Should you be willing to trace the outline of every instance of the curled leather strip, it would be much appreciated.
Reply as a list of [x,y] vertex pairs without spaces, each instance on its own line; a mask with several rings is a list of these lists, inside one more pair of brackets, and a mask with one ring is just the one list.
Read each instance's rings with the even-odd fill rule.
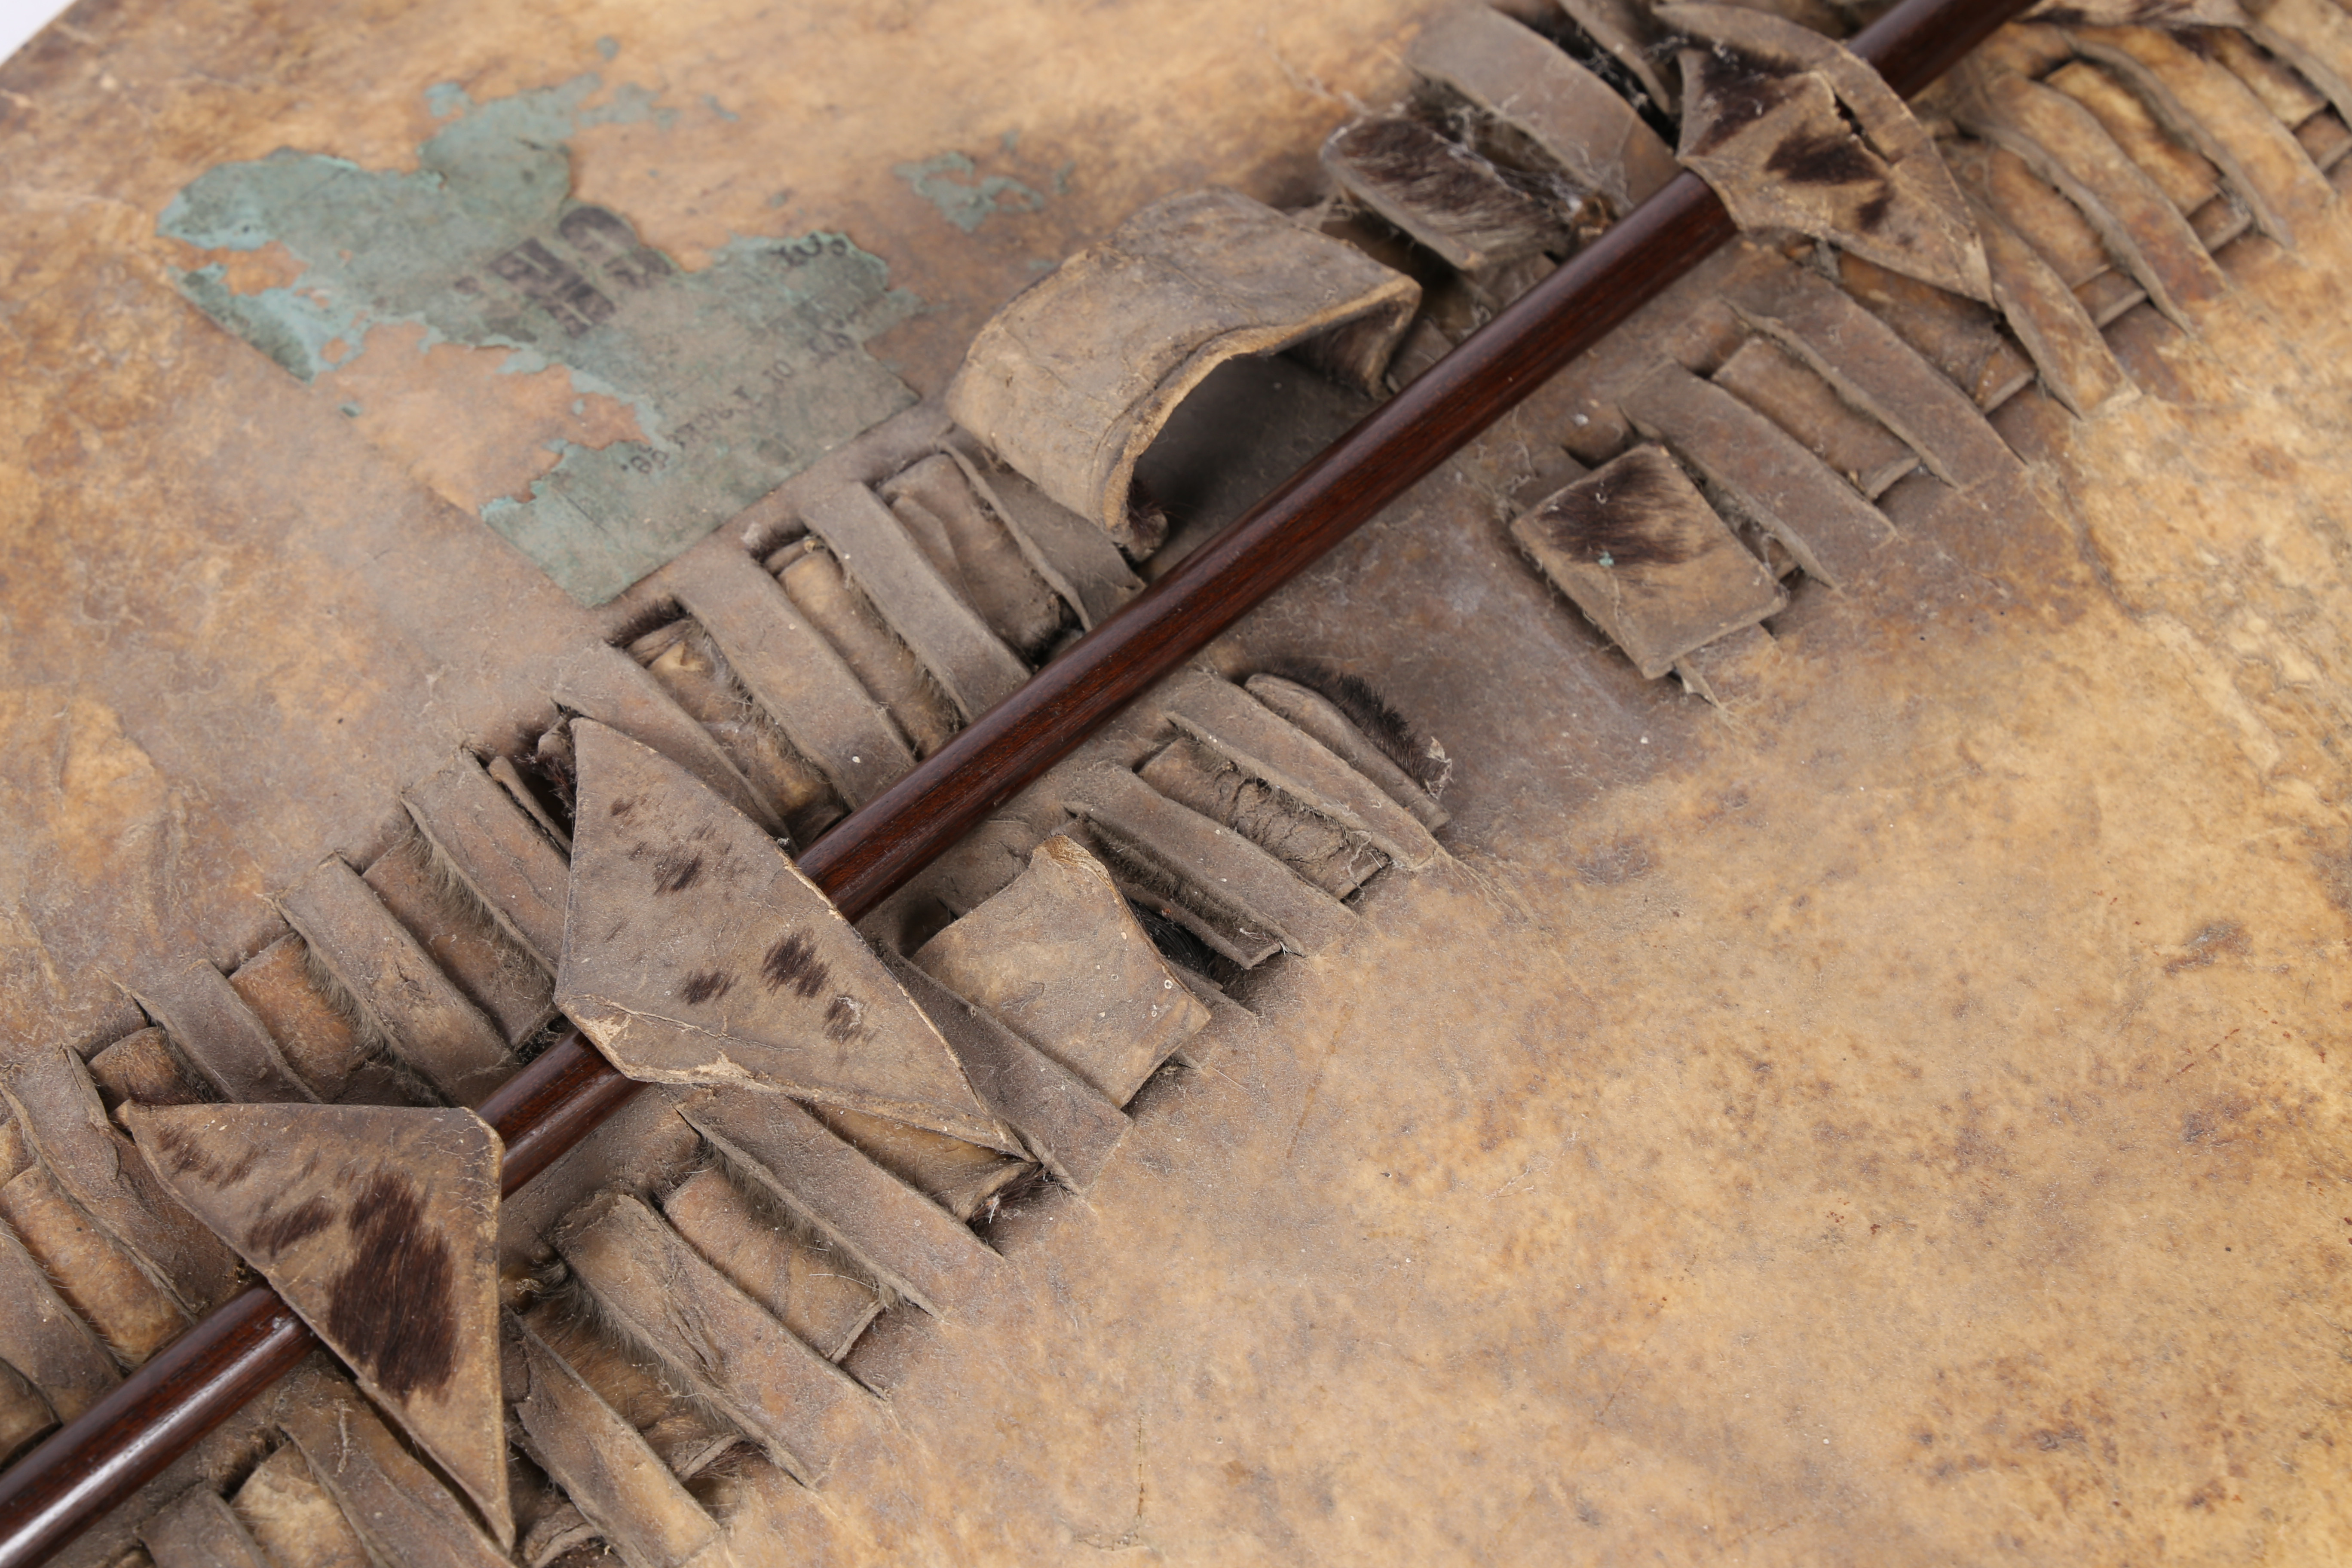
[[1137,461],[1185,396],[1219,365],[1234,357],[1276,352],[1355,322],[1344,374],[1371,392],[1419,302],[1419,285],[1349,247],[1233,191],[1213,188],[1184,193],[1148,206],[1010,302],[982,328],[946,395],[950,414],[1051,498],[1126,540],[1130,487]]

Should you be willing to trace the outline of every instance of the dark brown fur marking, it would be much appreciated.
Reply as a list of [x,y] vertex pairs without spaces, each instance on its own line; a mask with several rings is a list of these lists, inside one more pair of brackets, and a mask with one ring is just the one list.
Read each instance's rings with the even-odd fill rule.
[[1793,130],[1781,141],[1765,163],[1766,172],[1800,185],[1846,185],[1880,178],[1885,171],[1843,124],[1834,128]]
[[175,1126],[162,1123],[155,1128],[159,1147],[175,1174],[193,1174],[216,1187],[232,1186],[247,1176],[259,1153],[258,1148],[248,1148],[234,1165],[225,1165],[212,1158],[199,1140],[190,1138]]
[[1551,215],[1538,203],[1509,184],[1492,164],[1418,121],[1383,118],[1348,126],[1334,140],[1335,151],[1360,179],[1413,212],[1425,215],[1437,226],[1482,249],[1502,239],[1542,238],[1559,227]]
[[1168,959],[1202,975],[1213,974],[1219,965],[1220,956],[1169,911],[1165,904],[1147,903],[1129,894],[1125,901],[1158,951]]
[[766,954],[762,967],[762,976],[771,992],[789,987],[803,999],[813,1000],[823,992],[829,979],[829,968],[817,957],[815,946],[809,935],[795,932],[778,941]]
[[852,997],[836,994],[824,1015],[824,1030],[827,1038],[835,1043],[846,1043],[861,1033],[862,1010]]
[[681,986],[679,994],[682,999],[690,1005],[700,1005],[722,996],[732,988],[733,977],[715,970],[706,969],[688,973]]
[[656,857],[653,867],[655,891],[663,894],[677,894],[691,887],[700,878],[704,863],[702,856],[671,852]]
[[2114,7],[2095,8],[2063,6],[2038,11],[2030,17],[2033,23],[2063,27],[2098,26],[2140,26],[2155,24],[2188,9],[2177,0],[2139,0],[2120,16]]
[[1553,500],[1540,521],[1552,547],[1577,562],[1618,568],[1677,565],[1690,559],[1693,552],[1680,536],[1677,520],[1689,500],[1666,471],[1654,464],[1636,463],[1622,468],[1602,482],[1579,484]]
[[519,760],[519,765],[541,784],[542,804],[550,806],[558,823],[568,829],[576,825],[577,773],[568,752],[568,735],[562,737],[560,745],[551,747],[549,742],[559,738],[555,731],[542,736],[540,749]]
[[335,1208],[322,1197],[313,1196],[293,1208],[261,1222],[249,1233],[248,1245],[255,1250],[272,1257],[330,1226],[336,1219]]
[[608,809],[609,815],[615,818],[625,818],[635,808],[637,803],[634,797],[617,798],[612,802]]
[[427,1220],[423,1195],[407,1174],[380,1168],[361,1186],[344,1218],[353,1256],[331,1284],[326,1331],[393,1398],[441,1391],[454,1376],[457,1356],[457,1265],[451,1248]]
[[1311,660],[1295,660],[1271,666],[1268,671],[1317,692],[1335,706],[1360,730],[1389,760],[1426,788],[1442,784],[1448,765],[1429,755],[1429,748],[1417,731],[1378,690],[1361,678]]
[[1692,152],[1696,155],[1710,153],[1787,101],[1795,89],[1796,75],[1777,64],[1721,44],[1703,53],[1697,95],[1715,119]]

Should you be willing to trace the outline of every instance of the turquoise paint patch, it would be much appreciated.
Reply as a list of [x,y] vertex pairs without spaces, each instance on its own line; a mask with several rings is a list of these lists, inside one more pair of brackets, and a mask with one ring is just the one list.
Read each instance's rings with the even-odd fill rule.
[[310,381],[324,364],[324,346],[342,337],[352,325],[349,315],[286,288],[273,288],[254,295],[237,295],[226,289],[224,268],[215,265],[181,275],[182,291],[208,313],[299,378]]
[[[995,174],[979,178],[977,166],[968,155],[951,151],[918,163],[895,164],[893,172],[965,233],[974,232],[988,216],[1003,212],[1034,212],[1044,206],[1046,197],[1028,184],[1008,175]],[[1014,133],[1009,133],[1004,146],[1010,150]]]
[[211,170],[186,187],[161,216],[159,232],[208,250],[253,250],[278,241],[304,266],[291,286],[234,295],[218,265],[182,273],[182,291],[209,315],[305,382],[330,370],[324,350],[338,339],[356,354],[374,327],[421,323],[425,340],[512,351],[503,368],[521,374],[561,364],[580,393],[606,395],[633,407],[647,440],[593,449],[569,443],[524,500],[499,499],[481,514],[583,604],[605,602],[831,448],[914,402],[914,394],[864,350],[864,341],[910,315],[920,302],[888,285],[887,265],[838,233],[730,241],[702,271],[687,273],[614,213],[572,199],[565,139],[583,125],[669,117],[652,94],[632,87],[589,109],[596,77],[477,106],[454,88],[430,101],[457,117],[422,146],[415,172],[370,171],[343,160],[290,152]]

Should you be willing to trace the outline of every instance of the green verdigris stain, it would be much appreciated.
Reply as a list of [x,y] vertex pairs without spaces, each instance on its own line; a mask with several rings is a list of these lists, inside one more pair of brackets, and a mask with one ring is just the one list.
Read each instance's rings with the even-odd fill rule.
[[888,288],[887,265],[837,233],[730,241],[700,272],[684,271],[613,212],[572,199],[565,139],[582,125],[669,116],[645,90],[626,87],[593,110],[582,107],[600,84],[590,75],[558,87],[477,105],[456,89],[436,89],[430,107],[451,122],[419,148],[420,167],[410,174],[366,170],[344,160],[289,151],[211,170],[188,185],[162,215],[159,232],[209,250],[254,250],[278,241],[305,268],[289,286],[236,295],[217,264],[182,273],[179,285],[194,304],[305,382],[330,369],[329,344],[357,353],[373,327],[421,323],[426,347],[442,341],[512,351],[504,369],[523,374],[562,365],[576,389],[630,405],[647,439],[593,449],[565,442],[555,468],[532,483],[528,499],[492,500],[481,515],[583,604],[604,603],[823,454],[914,402],[914,395],[862,347],[919,306],[913,295]]
[[917,194],[934,205],[945,217],[967,233],[974,232],[987,217],[1000,211],[1034,212],[1044,206],[1045,196],[1025,182],[1003,174],[978,178],[975,162],[963,153],[950,152],[917,163],[894,165],[893,173],[908,182]]
[[[1024,180],[999,173],[982,176],[974,159],[961,152],[948,152],[917,163],[896,164],[892,172],[965,233],[975,232],[988,217],[999,213],[1029,213],[1043,208],[1048,195]],[[1074,164],[1066,163],[1053,171],[1047,182],[1053,195],[1066,195]],[[1001,141],[1000,155],[1009,158],[1017,156],[1019,132],[1007,132]]]

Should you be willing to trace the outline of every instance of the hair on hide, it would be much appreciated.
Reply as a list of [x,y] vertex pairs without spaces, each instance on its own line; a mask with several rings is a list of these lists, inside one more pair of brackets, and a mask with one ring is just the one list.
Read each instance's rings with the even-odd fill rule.
[[[949,735],[962,726],[960,712],[940,679],[904,640],[893,625],[879,612],[858,582],[839,566],[828,545],[812,533],[772,553],[763,564],[779,579],[800,555],[822,555],[835,562],[835,570],[841,571],[843,593],[853,605],[862,607],[864,621],[903,655],[933,713],[939,715]],[[944,742],[929,742],[907,716],[876,697],[896,730],[918,758],[926,758]]]
[[559,717],[558,722],[541,734],[532,753],[520,763],[528,776],[542,784],[545,802],[568,836],[576,837],[576,768],[569,729],[571,715],[567,712]]
[[[1242,911],[1226,906],[1209,890],[1194,885],[1177,871],[1160,863],[1148,849],[1119,836],[1106,824],[1084,817],[1084,841],[1118,882],[1164,902],[1171,910],[1182,910],[1210,928],[1245,929],[1250,921]],[[1194,972],[1206,973],[1222,986],[1228,984],[1226,970],[1238,976],[1244,968],[1239,961],[1220,954],[1221,966]],[[1121,892],[1131,905],[1136,901],[1132,893]],[[1165,911],[1160,918],[1182,922]]]
[[1466,149],[1476,149],[1496,124],[1492,115],[1446,84],[1423,79],[1415,83],[1407,102],[1391,110],[1386,118],[1407,120],[1429,126],[1446,141]]
[[683,617],[683,608],[676,597],[662,597],[633,608],[622,623],[607,634],[607,640],[634,653],[635,643],[656,637],[667,626]]
[[476,757],[488,774],[531,821],[535,829],[569,862],[572,847],[557,805],[552,803],[545,781],[535,775],[530,756],[514,757],[494,752]]
[[529,1037],[513,1047],[513,1054],[518,1063],[527,1065],[571,1032],[572,1026],[568,1019],[559,1011]]
[[[855,579],[845,581],[845,590],[866,607],[867,618],[893,646],[903,651],[915,674],[916,680],[934,710],[943,715],[950,735],[963,726],[960,711],[940,679],[904,639]],[[931,754],[919,742],[907,722],[893,711],[888,716],[919,758]],[[1152,550],[1166,537],[1167,519],[1154,508],[1153,516],[1146,521],[1146,532],[1154,528]]]
[[648,664],[689,634],[694,626],[689,618],[681,616],[670,619],[643,635],[623,644],[626,652],[642,665]]
[[872,1291],[884,1311],[898,1307],[905,1298],[877,1278],[848,1249],[829,1237],[814,1223],[779,1199],[770,1187],[724,1150],[706,1143],[705,1157],[660,1184],[656,1193],[657,1209],[669,1194],[706,1169],[722,1173],[761,1223],[807,1250],[822,1255],[835,1271]]
[[1026,1170],[987,1198],[970,1225],[977,1232],[983,1234],[1002,1219],[1020,1216],[1033,1202],[1051,1200],[1056,1193],[1067,1191],[1055,1182],[1043,1161],[1032,1161]]
[[1423,216],[1439,228],[1481,248],[1495,247],[1517,255],[1558,245],[1561,226],[1540,195],[1529,191],[1469,147],[1422,119],[1387,118],[1360,121],[1336,132],[1329,145],[1370,185],[1389,192],[1401,205]]
[[1792,130],[1775,148],[1765,163],[1765,171],[1799,185],[1834,186],[1860,184],[1883,179],[1883,171],[1849,127]]
[[1163,959],[1200,974],[1208,975],[1219,956],[1180,921],[1130,895],[1125,898],[1130,910]]
[[429,888],[463,915],[466,921],[488,934],[498,949],[509,962],[524,963],[543,973],[547,971],[537,955],[515,939],[499,917],[436,842],[419,829],[384,853],[414,855],[418,859]]
[[1570,251],[1580,248],[1605,230],[1614,219],[1607,199],[1578,184],[1530,135],[1514,126],[1482,112],[1468,135],[1457,138],[1495,168],[1504,179],[1527,195],[1551,206],[1556,221],[1568,229]]
[[663,597],[632,607],[620,625],[604,633],[604,640],[635,654],[635,644],[649,641],[685,617],[685,607],[674,597]]
[[1451,773],[1451,764],[1437,747],[1420,732],[1365,679],[1311,658],[1297,658],[1271,663],[1265,671],[1313,689],[1341,710],[1389,760],[1434,795]]
[[[665,1362],[573,1276],[568,1276],[547,1293],[532,1315],[534,1330],[631,1426],[647,1433],[671,1413],[669,1409],[647,1407],[643,1396],[632,1398],[594,1373],[597,1358],[617,1360],[654,1386],[660,1399],[688,1411],[713,1433],[714,1440],[687,1465],[671,1467],[682,1481],[697,1477],[751,1446],[730,1418],[690,1388],[677,1387]],[[575,1213],[594,1207],[593,1200]]]
[[[1691,152],[1694,156],[1708,153],[1772,111],[1791,96],[1801,72],[1727,44],[1718,43],[1708,48],[1694,52],[1699,62],[1698,81],[1685,84],[1686,96],[1704,102],[1715,119]],[[1696,104],[1685,106],[1685,116],[1696,111]]]
[[305,941],[301,941],[300,956],[303,978],[322,1002],[351,1027],[368,1061],[386,1070],[408,1104],[439,1107],[449,1103],[419,1070],[401,1057],[368,1011]]
[[404,1170],[378,1168],[350,1200],[342,1215],[354,1253],[331,1283],[326,1330],[366,1367],[379,1386],[397,1399],[420,1391],[432,1394],[446,1390],[457,1369],[457,1261],[450,1246],[427,1216],[426,1195]]
[[1097,855],[1134,885],[1184,907],[1205,919],[1228,925],[1246,922],[1242,911],[1224,903],[1213,891],[1193,883],[1175,868],[1165,865],[1145,846],[1128,838],[1103,822],[1089,818],[1087,823],[1090,846]]
[[730,716],[739,721],[763,726],[768,722],[765,715],[733,672],[730,664],[715,639],[700,623],[687,616],[677,623],[677,635],[667,639],[644,662],[649,667],[673,647],[680,647],[703,666],[711,685],[723,699]]
[[[1627,101],[1670,148],[1675,144],[1677,127],[1664,106],[1655,99],[1632,68],[1591,37],[1563,5],[1547,5],[1531,16],[1514,14],[1514,18],[1554,45]],[[1644,51],[1671,64],[1671,46],[1660,43]]]
[[[517,1531],[516,1554],[528,1568],[588,1568],[611,1559],[601,1534],[539,1465],[539,1454],[510,1411],[508,1423],[510,1494],[513,1500]],[[527,1364],[518,1353],[508,1358],[512,1365]],[[527,1381],[516,1381],[511,1386],[526,1390]]]
[[1679,565],[1692,554],[1675,528],[1675,516],[1686,503],[1687,491],[1678,491],[1664,470],[1636,463],[1599,482],[1585,481],[1559,492],[1544,510],[1540,521],[1554,548],[1570,556],[1592,564],[1618,568]]
[[677,707],[701,726],[746,781],[782,814],[787,830],[796,842],[804,842],[845,813],[822,772],[804,757],[736,677],[714,637],[693,617],[680,616],[625,647]]
[[[671,683],[652,665],[672,647],[678,647],[703,667],[704,676],[723,705],[724,717],[714,721],[709,716],[694,713],[747,776],[757,776],[756,760],[743,754],[723,728],[729,721],[751,731],[814,773],[817,771],[791,743],[782,729],[752,696],[732,670],[730,663],[709,630],[689,617],[678,623],[684,629],[646,661],[649,672],[668,690]],[[694,706],[681,703],[693,714]]]
[[[1181,734],[1147,764],[1142,776],[1180,803],[1215,819],[1289,867],[1312,885],[1326,886],[1316,867],[1339,850],[1301,845],[1300,835],[1321,835],[1345,850],[1351,893],[1389,862],[1360,836],[1349,830],[1317,805],[1243,768],[1188,734]],[[1170,786],[1188,777],[1208,785],[1209,798],[1192,798],[1200,792],[1190,787],[1176,795]],[[1180,759],[1187,766],[1173,780],[1158,771],[1159,763]],[[1326,885],[1335,896],[1349,896]]]
[[2208,0],[2095,0],[2079,5],[2048,4],[2028,12],[2026,21],[2063,27],[2129,26],[2174,27],[2191,31],[2202,26],[2245,26],[2249,12],[2257,20],[2269,5],[2261,1],[2244,6]]

